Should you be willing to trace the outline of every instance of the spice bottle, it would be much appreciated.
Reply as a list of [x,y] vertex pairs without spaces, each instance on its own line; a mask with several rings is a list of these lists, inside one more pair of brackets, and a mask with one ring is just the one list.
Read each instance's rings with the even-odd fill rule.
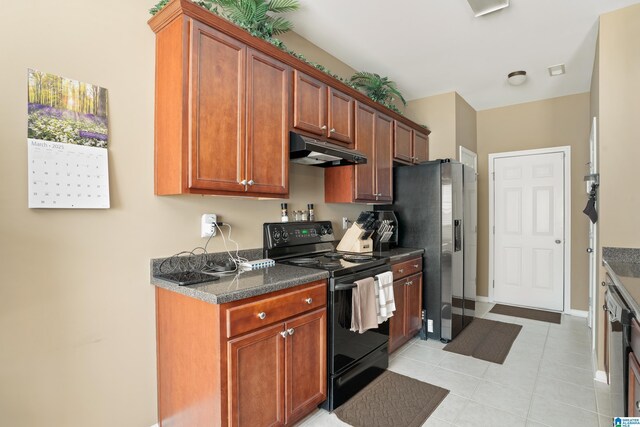
[[281,222],[288,222],[289,220],[287,207],[287,203],[282,203],[281,206]]
[[312,204],[308,204],[308,220],[311,221],[315,221],[314,205]]

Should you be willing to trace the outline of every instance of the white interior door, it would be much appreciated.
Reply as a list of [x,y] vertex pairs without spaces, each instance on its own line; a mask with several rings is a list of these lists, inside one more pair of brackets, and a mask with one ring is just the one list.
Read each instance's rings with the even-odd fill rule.
[[565,187],[564,152],[493,158],[494,180],[494,302],[559,311],[564,310],[564,249],[565,241],[564,218],[564,191]]

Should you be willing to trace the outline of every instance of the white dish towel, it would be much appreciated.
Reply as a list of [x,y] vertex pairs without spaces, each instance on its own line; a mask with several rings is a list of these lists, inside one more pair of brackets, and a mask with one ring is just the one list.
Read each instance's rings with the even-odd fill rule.
[[382,273],[375,276],[375,286],[378,305],[378,324],[381,324],[389,318],[393,316],[393,313],[396,309],[393,288],[393,274],[390,270],[389,272]]

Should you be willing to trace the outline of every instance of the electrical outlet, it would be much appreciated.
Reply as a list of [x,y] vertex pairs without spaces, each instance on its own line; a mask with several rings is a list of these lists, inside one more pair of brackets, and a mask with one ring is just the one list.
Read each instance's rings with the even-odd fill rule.
[[431,319],[427,319],[427,332],[432,333],[433,331],[433,320]]
[[206,237],[215,236],[217,231],[217,225],[216,227],[217,218],[217,214],[203,214],[201,217],[201,237]]
[[349,228],[349,221],[348,217],[343,217],[342,220],[342,229],[345,230]]

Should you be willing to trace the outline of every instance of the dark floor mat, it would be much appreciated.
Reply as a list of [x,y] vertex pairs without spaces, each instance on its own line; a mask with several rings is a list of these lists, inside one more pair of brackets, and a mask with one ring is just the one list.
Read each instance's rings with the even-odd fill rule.
[[511,316],[516,317],[524,318],[552,323],[561,324],[561,313],[519,307],[499,304],[496,304],[490,311],[491,313]]
[[449,391],[445,389],[389,371],[386,371],[344,404],[338,408],[334,412],[342,421],[355,427],[387,427],[391,426],[420,427],[444,399],[448,395]]
[[506,358],[514,341],[523,327],[519,325],[485,319],[476,318],[459,334],[448,344],[444,348],[444,350],[484,360],[495,363],[502,364]]

